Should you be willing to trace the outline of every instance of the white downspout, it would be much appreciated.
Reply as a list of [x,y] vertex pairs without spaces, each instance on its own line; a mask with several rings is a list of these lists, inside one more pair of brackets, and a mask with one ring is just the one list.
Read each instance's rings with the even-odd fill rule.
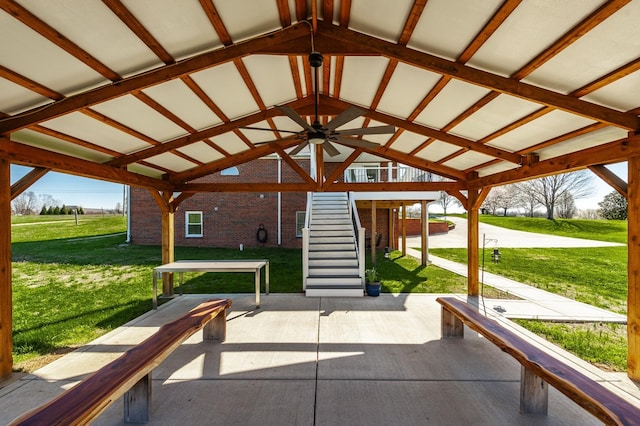
[[131,241],[131,227],[130,216],[131,208],[130,210],[131,205],[130,198],[130,187],[128,184],[126,187],[126,211],[127,217],[126,221],[127,225],[126,238],[126,243],[130,243]]

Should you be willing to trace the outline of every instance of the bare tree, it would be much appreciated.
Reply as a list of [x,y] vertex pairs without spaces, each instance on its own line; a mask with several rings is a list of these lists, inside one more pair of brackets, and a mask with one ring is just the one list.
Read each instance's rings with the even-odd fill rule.
[[448,207],[458,206],[459,204],[458,200],[454,197],[444,191],[440,191],[439,198],[435,201],[442,207],[444,216],[446,219],[447,211]]
[[571,194],[573,200],[585,197],[591,194],[593,175],[587,170],[554,175],[527,181],[520,184],[523,190],[531,194],[542,205],[547,209],[547,219],[554,219],[556,206],[559,200],[567,193]]
[[571,193],[565,191],[558,199],[556,206],[556,212],[558,217],[565,219],[570,219],[574,217],[577,212],[577,208],[575,204],[574,199]]
[[537,199],[536,194],[531,192],[527,190],[526,185],[522,183],[517,183],[519,184],[514,184],[518,195],[517,196],[519,206],[523,207],[528,217],[534,217],[535,211],[538,206],[540,206],[540,203]]
[[13,211],[17,214],[24,215],[29,215],[37,212],[38,208],[38,198],[36,194],[32,191],[27,191],[29,192],[24,192],[16,197],[12,202],[12,207]]

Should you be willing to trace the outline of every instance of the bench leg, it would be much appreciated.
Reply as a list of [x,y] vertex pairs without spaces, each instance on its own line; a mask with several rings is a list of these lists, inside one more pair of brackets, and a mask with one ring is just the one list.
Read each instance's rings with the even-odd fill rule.
[[455,315],[443,307],[441,314],[441,336],[443,339],[454,338],[464,338],[464,325],[462,321],[458,319]]
[[138,381],[123,397],[124,405],[124,423],[149,423],[151,404],[152,383],[151,372]]
[[225,341],[226,337],[226,309],[217,315],[217,316],[207,323],[203,329],[203,341],[212,341],[221,342]]
[[520,407],[520,414],[539,415],[546,415],[548,410],[548,384],[530,370],[522,366],[521,371]]

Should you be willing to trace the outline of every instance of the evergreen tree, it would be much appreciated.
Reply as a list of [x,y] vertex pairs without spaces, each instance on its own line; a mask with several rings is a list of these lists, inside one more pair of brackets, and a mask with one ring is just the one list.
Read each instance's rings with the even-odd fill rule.
[[613,191],[605,196],[602,202],[597,203],[600,207],[600,213],[602,217],[608,220],[627,220],[627,202],[626,198],[616,191]]
[[40,213],[40,215],[45,215],[47,214],[47,210],[45,206],[42,206]]

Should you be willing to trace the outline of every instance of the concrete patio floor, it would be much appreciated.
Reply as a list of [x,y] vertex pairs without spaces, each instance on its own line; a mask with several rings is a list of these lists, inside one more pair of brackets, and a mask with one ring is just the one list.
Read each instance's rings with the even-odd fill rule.
[[[549,397],[549,413],[545,418],[519,415],[519,392],[520,364],[468,329],[464,340],[440,340],[440,305],[435,302],[437,295],[421,294],[382,295],[376,298],[307,298],[300,294],[272,294],[263,298],[261,309],[255,310],[253,294],[223,296],[189,295],[179,297],[33,373],[19,378],[0,389],[0,424],[6,424],[20,414],[46,402],[156,330],[160,325],[177,317],[198,304],[213,297],[231,297],[234,304],[227,318],[227,340],[223,343],[202,343],[200,332],[190,338],[154,371],[151,425],[241,424],[246,425],[410,425],[423,424],[446,425],[468,424],[481,425],[579,425],[601,424],[594,417],[552,388]],[[605,373],[523,330],[504,318],[495,318],[543,346],[569,364],[640,406],[640,389],[623,373]],[[116,401],[94,424],[99,425],[122,425],[122,401]]]

